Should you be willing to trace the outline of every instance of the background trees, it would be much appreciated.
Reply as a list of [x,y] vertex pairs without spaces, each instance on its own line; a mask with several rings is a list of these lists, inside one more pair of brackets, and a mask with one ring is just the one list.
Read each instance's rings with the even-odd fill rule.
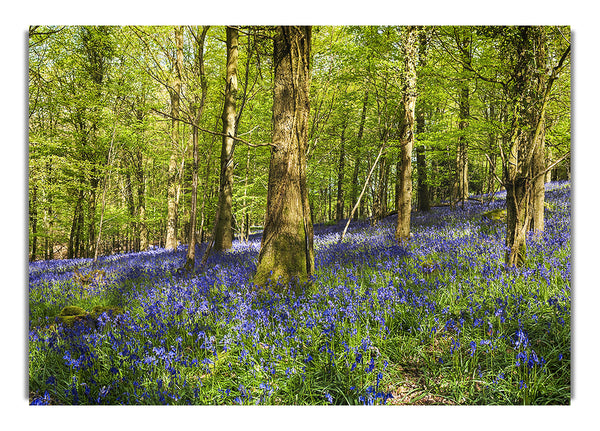
[[[226,35],[235,29],[222,27],[40,27],[30,27],[29,67],[29,259],[81,257],[146,249],[152,245],[169,247],[211,239],[222,188],[219,143],[226,139],[223,118],[226,93],[236,106],[235,133],[237,149],[227,164],[231,187],[231,235],[244,238],[265,226],[265,210],[269,196],[269,161],[273,132],[274,42],[278,30],[266,27],[238,27],[237,92],[223,93],[228,53]],[[528,135],[530,162],[522,172],[531,184],[527,207],[527,230],[543,230],[543,181],[569,178],[570,124],[570,74],[568,50],[570,35],[569,27],[418,27],[409,39],[405,27],[320,26],[312,28],[309,100],[311,106],[306,127],[306,197],[314,223],[335,223],[351,215],[374,221],[401,210],[398,203],[404,189],[411,207],[424,211],[434,205],[457,205],[462,200],[508,187],[517,184],[510,159],[523,152],[519,147]],[[400,163],[403,119],[402,101],[405,94],[416,97],[414,112],[414,148],[404,154],[405,163]],[[416,89],[407,91],[407,62],[411,57],[416,76]],[[394,186],[408,164],[414,171],[400,187]]]

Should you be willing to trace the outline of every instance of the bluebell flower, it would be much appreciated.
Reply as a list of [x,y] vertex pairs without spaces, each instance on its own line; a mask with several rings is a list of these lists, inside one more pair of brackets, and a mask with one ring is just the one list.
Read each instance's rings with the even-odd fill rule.
[[477,346],[475,342],[476,341],[471,341],[470,344],[470,356],[472,357],[474,354],[476,350]]

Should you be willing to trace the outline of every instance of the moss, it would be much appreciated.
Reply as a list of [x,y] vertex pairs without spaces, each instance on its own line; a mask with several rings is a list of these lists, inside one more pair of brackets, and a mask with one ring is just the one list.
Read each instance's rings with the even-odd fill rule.
[[493,210],[482,213],[482,217],[495,221],[505,221],[506,219],[506,209],[497,209]]
[[113,316],[121,314],[123,314],[123,309],[119,307],[115,306],[95,306],[94,308],[93,306],[91,313],[90,313],[94,318],[98,318],[101,314],[105,312],[110,315]]
[[72,316],[83,315],[87,314],[87,311],[80,307],[74,306],[67,306],[63,308],[59,314],[59,316]]
[[268,248],[261,257],[253,282],[259,286],[267,286],[269,279],[274,284],[270,287],[278,291],[291,282],[298,283],[302,285],[308,282],[305,244],[306,238],[303,224],[301,222],[296,236],[288,235],[279,235],[274,237]]
[[123,310],[119,307],[112,306],[97,306],[93,307],[91,313],[82,308],[77,306],[65,306],[56,318],[58,322],[62,323],[66,326],[72,326],[77,321],[82,321],[91,327],[95,327],[97,318],[103,313],[105,312],[110,315],[115,315],[122,314]]
[[73,306],[67,306],[62,309],[60,313],[56,318],[57,321],[64,324],[66,326],[72,326],[76,321],[83,320],[87,320],[89,317],[89,313],[81,307]]

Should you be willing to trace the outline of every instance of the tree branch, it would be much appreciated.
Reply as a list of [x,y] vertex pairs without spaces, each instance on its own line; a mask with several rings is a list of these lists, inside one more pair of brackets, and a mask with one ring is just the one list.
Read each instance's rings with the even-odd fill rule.
[[274,143],[267,143],[255,144],[238,137],[227,134],[221,132],[217,132],[199,127],[198,125],[191,121],[181,118],[177,118],[156,109],[152,108],[152,111],[160,115],[189,125],[196,128],[200,131],[214,135],[219,136],[227,137],[247,145],[250,147],[263,147],[270,146],[277,149],[277,145]]

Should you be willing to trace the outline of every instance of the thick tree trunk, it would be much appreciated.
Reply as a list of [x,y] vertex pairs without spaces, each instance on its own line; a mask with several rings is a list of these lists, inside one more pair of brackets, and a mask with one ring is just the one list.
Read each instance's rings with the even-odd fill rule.
[[225,98],[222,117],[224,136],[222,140],[219,199],[214,237],[213,249],[217,252],[231,248],[233,239],[232,191],[233,179],[233,156],[235,145],[234,139],[236,127],[236,98],[238,87],[237,75],[238,53],[238,28],[228,26],[226,30],[227,46],[227,56]]
[[172,87],[169,91],[171,100],[171,116],[172,120],[171,139],[171,153],[168,168],[168,173],[167,218],[167,224],[165,246],[166,249],[176,249],[178,243],[177,239],[178,193],[178,176],[179,142],[179,128],[180,102],[182,82],[183,56],[183,28],[178,25],[175,29],[176,52],[175,71],[175,76],[173,80]]
[[308,143],[308,130],[309,108],[311,27],[293,27],[277,27],[274,45],[274,57],[273,142],[275,146],[271,152],[265,222],[257,269],[254,281],[259,286],[265,285],[268,279],[285,283],[295,280],[301,283],[307,282],[314,271],[313,229],[306,180],[306,154]]
[[507,230],[505,263],[509,266],[520,266],[525,262],[526,252],[526,234],[529,229],[531,221],[531,207],[530,202],[532,190],[532,156],[535,152],[535,145],[537,141],[536,133],[531,131],[539,128],[544,109],[535,109],[536,99],[541,101],[540,87],[536,80],[539,75],[535,62],[536,50],[540,49],[541,27],[518,27],[517,38],[513,55],[516,60],[513,72],[513,84],[509,89],[510,99],[513,103],[511,136],[509,142],[508,161],[503,165],[504,175],[504,185],[507,191]]
[[[509,89],[509,99],[514,107],[512,114],[512,126],[508,157],[503,166],[504,176],[504,184],[507,190],[507,233],[506,244],[507,250],[505,259],[507,266],[518,266],[524,263],[526,247],[526,232],[531,228],[532,208],[532,196],[535,192],[535,182],[543,175],[544,169],[535,165],[543,162],[543,152],[539,153],[539,147],[543,147],[543,128],[545,112],[552,86],[570,52],[570,46],[566,49],[549,77],[545,73],[541,57],[545,58],[545,31],[543,27],[524,27],[517,28],[517,36],[513,56],[515,63],[513,74],[513,84]],[[539,210],[543,212],[543,203]],[[536,163],[536,157],[541,159]]]
[[412,190],[412,172],[411,159],[414,140],[414,116],[415,110],[417,77],[416,73],[417,47],[417,28],[413,26],[408,26],[403,35],[403,48],[405,60],[404,85],[401,107],[401,122],[398,134],[400,138],[400,169],[397,174],[398,188],[397,204],[398,214],[396,226],[395,237],[398,242],[407,241],[410,236],[410,229]]
[[[534,147],[531,163],[531,174],[533,178],[531,197],[531,213],[532,217],[531,221],[530,230],[541,233],[544,229],[545,174],[546,166],[545,127],[545,97],[540,97],[541,101],[537,103],[535,109],[531,112],[534,116],[531,121],[536,126],[531,133]],[[535,58],[537,69],[545,71],[548,63],[547,56],[547,39],[544,31],[541,31],[537,38],[537,49],[535,54]],[[545,88],[547,84],[547,76],[543,73],[536,73],[534,83],[536,91],[540,96],[545,94]]]

